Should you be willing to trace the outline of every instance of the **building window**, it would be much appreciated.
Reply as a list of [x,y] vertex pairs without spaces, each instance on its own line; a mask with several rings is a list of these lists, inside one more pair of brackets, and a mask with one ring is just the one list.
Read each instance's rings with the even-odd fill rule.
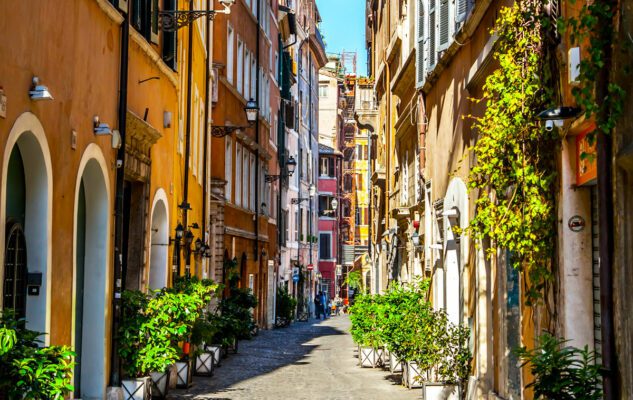
[[251,152],[250,157],[250,209],[255,212],[256,208],[255,195],[256,189],[256,174],[255,167],[256,169],[255,160],[255,156]]
[[242,183],[244,186],[242,193],[242,207],[247,208],[249,207],[249,189],[250,185],[249,176],[249,152],[244,147],[243,152],[242,179]]
[[251,78],[252,72],[251,74],[252,69],[251,60],[251,53],[249,50],[245,50],[244,77],[244,98],[249,99],[252,97],[251,92]]
[[229,136],[225,136],[225,178],[226,184],[225,193],[225,197],[227,201],[231,202],[232,198],[232,188],[233,168],[232,157],[233,151],[232,138]]
[[227,81],[232,85],[234,81],[234,67],[235,51],[234,32],[233,28],[229,23],[227,33],[227,56],[226,73]]
[[236,170],[235,175],[235,204],[241,207],[242,203],[242,148],[241,144],[237,143],[236,145],[235,170]]
[[321,260],[328,260],[332,258],[331,249],[331,233],[320,233],[319,238],[319,255]]
[[244,63],[244,48],[243,43],[238,37],[237,48],[237,89],[240,94],[244,93],[243,92],[243,85]]
[[[177,71],[177,32],[163,32],[163,36],[162,59],[172,70]],[[172,11],[176,10],[176,0],[164,0],[163,5],[163,9],[167,11]]]
[[322,98],[328,97],[328,85],[319,85],[319,97],[324,97]]

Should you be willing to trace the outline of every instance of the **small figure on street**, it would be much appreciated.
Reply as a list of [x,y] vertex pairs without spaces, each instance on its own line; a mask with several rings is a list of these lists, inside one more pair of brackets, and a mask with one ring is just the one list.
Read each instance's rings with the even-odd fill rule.
[[332,303],[331,299],[328,299],[327,304],[327,308],[326,308],[328,316],[329,317],[333,316],[332,315]]
[[327,317],[325,308],[327,304],[327,301],[326,296],[321,290],[320,294],[321,300],[321,306],[323,315],[323,319],[326,319]]
[[321,296],[322,295],[318,294],[315,297],[314,301],[315,307],[315,317],[320,320],[321,318],[322,309]]

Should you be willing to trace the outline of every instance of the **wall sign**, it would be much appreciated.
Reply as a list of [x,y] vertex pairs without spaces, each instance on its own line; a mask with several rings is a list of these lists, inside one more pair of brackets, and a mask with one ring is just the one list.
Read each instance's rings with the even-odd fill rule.
[[568,224],[569,229],[574,232],[580,232],[584,230],[586,226],[586,222],[585,219],[580,216],[576,215],[569,219]]
[[576,171],[577,185],[579,186],[596,184],[597,178],[597,164],[596,137],[593,138],[592,142],[589,142],[588,135],[594,131],[596,127],[595,123],[592,123],[591,125],[576,137]]

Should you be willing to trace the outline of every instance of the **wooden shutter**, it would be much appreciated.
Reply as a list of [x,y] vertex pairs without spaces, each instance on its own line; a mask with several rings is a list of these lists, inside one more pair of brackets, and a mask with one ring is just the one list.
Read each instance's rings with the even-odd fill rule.
[[150,0],[151,2],[150,7],[151,5],[150,13],[151,11],[150,20],[150,41],[154,44],[159,44],[159,20],[158,16],[159,12],[159,0]]
[[437,36],[436,31],[437,31],[436,16],[436,0],[429,0],[429,8],[428,12],[429,16],[429,21],[427,25],[429,33],[428,38],[428,69],[429,71],[435,66],[436,62],[436,40]]
[[450,0],[440,0],[439,21],[439,39],[438,50],[443,50],[448,47],[450,34],[449,29],[449,12]]
[[416,55],[417,59],[416,66],[416,87],[420,88],[423,84],[425,79],[425,43],[424,20],[425,17],[424,12],[424,0],[418,0],[417,4],[418,8],[417,29],[416,41],[417,45],[416,50]]
[[[164,31],[163,34],[162,59],[172,70],[177,71],[177,32],[168,32]],[[172,11],[176,9],[176,0],[163,0],[163,9],[166,11]]]

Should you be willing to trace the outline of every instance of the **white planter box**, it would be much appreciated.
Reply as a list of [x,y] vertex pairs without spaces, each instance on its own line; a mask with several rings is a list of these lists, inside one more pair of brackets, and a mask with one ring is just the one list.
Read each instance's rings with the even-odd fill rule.
[[152,399],[165,399],[168,391],[169,387],[170,368],[167,368],[165,372],[151,372],[150,375],[152,387],[151,394]]
[[375,349],[368,347],[361,347],[359,355],[360,359],[360,366],[364,368],[374,368],[376,364],[378,357]]
[[403,382],[405,386],[411,389],[416,388],[421,388],[423,385],[421,372],[418,367],[417,363],[413,362],[403,362]]
[[390,353],[389,356],[389,364],[388,362],[389,368],[391,373],[399,373],[403,372],[402,363],[402,362],[394,353]]
[[423,388],[423,400],[458,400],[462,398],[459,392],[457,385],[447,385],[439,383],[424,383]]
[[222,349],[220,345],[208,345],[210,346],[206,346],[206,351],[212,354],[213,354],[214,362],[215,367],[219,367],[221,362],[222,356]]
[[375,348],[374,350],[376,354],[375,359],[374,367],[379,367],[385,364],[383,362],[384,356],[384,352],[385,352],[384,348],[380,347],[382,348]]
[[195,375],[200,376],[212,376],[214,367],[214,354],[208,352],[204,352],[196,357],[195,366]]
[[389,368],[390,366],[390,354],[389,350],[385,347],[383,349],[381,360],[381,365],[385,368]]
[[177,377],[176,388],[188,388],[191,383],[191,370],[189,361],[185,361],[181,362],[175,362],[177,373]]
[[121,385],[123,393],[123,400],[148,400],[150,397],[151,388],[150,390],[150,377],[144,377],[142,378],[123,380],[121,381]]

